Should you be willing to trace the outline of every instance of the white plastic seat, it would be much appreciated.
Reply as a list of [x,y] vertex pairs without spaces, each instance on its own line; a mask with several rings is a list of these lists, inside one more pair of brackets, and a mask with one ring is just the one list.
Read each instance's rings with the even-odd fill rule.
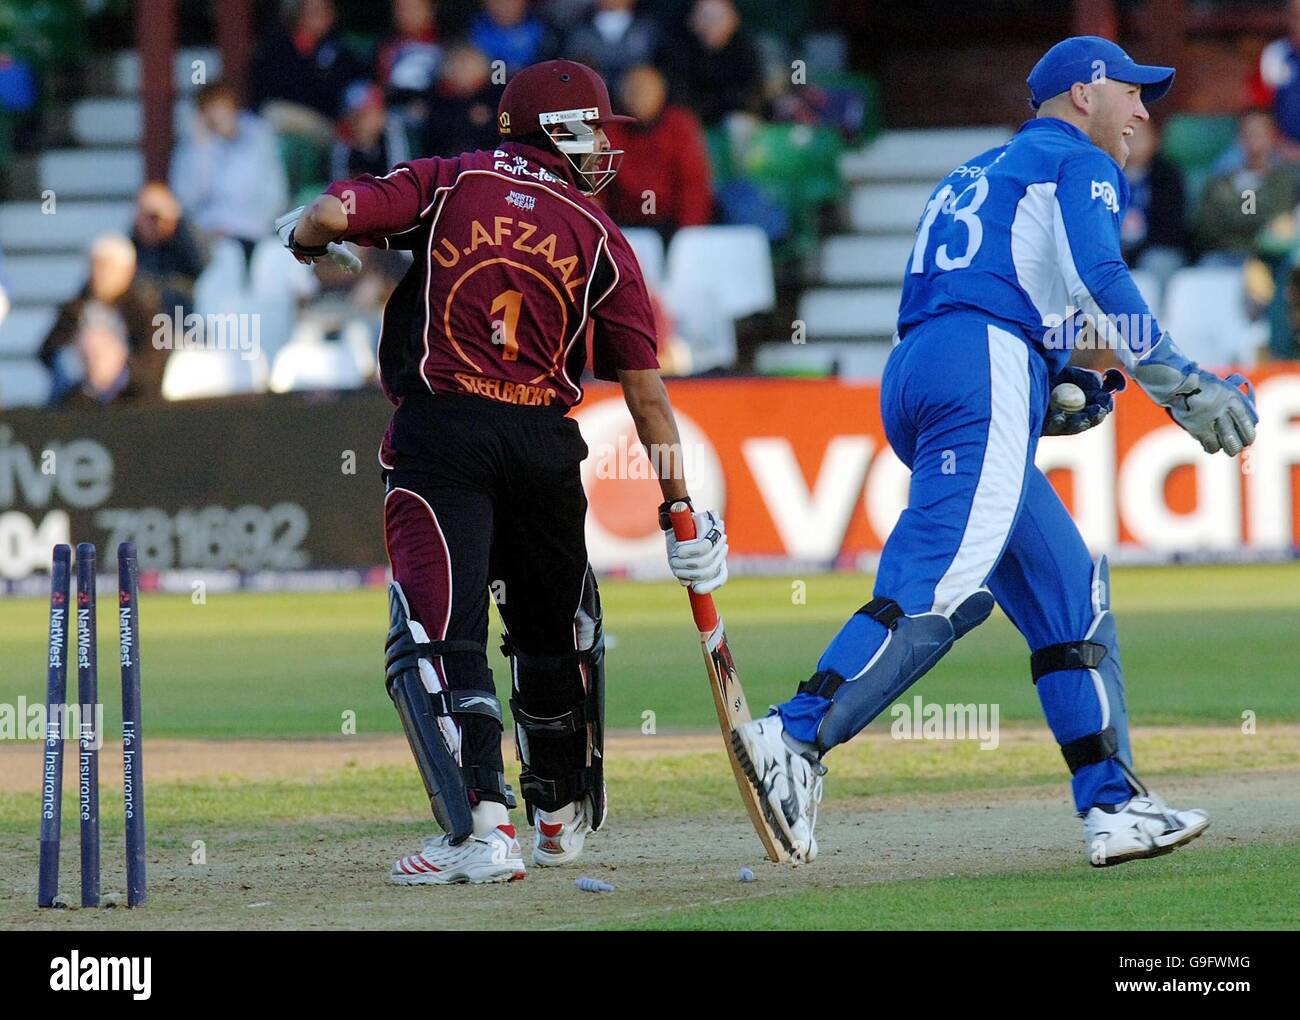
[[52,386],[52,380],[44,365],[34,359],[0,361],[0,408],[38,407],[48,404]]
[[1170,279],[1166,289],[1163,325],[1186,355],[1207,368],[1235,365],[1248,366],[1254,364],[1256,347],[1267,339],[1267,323],[1251,323],[1247,316],[1242,270],[1235,267],[1206,266],[1179,269]]
[[1148,271],[1142,270],[1132,270],[1130,274],[1141,295],[1154,315],[1160,320],[1163,316],[1161,287],[1159,281],[1155,275]]
[[270,381],[270,390],[280,393],[302,390],[334,390],[359,388],[365,380],[358,366],[356,354],[346,342],[325,340],[318,324],[308,323],[299,328],[292,340],[279,351],[272,365]]
[[797,317],[805,326],[807,338],[879,338],[892,337],[896,326],[901,291],[894,288],[865,288],[815,289],[806,291],[799,299]]
[[265,355],[254,351],[250,357],[237,350],[176,350],[169,355],[162,379],[162,396],[168,400],[181,400],[219,397],[237,394],[266,392],[268,370]]
[[665,250],[661,235],[655,230],[648,228],[629,228],[624,230],[624,235],[635,253],[647,286],[653,290],[659,288],[663,279],[665,259]]
[[56,319],[56,309],[52,306],[23,306],[10,310],[0,323],[0,357],[19,358],[33,357],[38,351]]
[[706,226],[682,228],[673,236],[667,252],[665,283],[665,295],[676,312],[679,301],[692,292],[707,292],[723,314],[736,318],[772,309],[776,303],[770,246],[765,234],[760,228],[752,226]]
[[821,245],[820,260],[820,279],[827,284],[885,284],[898,286],[906,271],[914,240],[910,235],[884,236],[856,235],[842,235],[826,238]]

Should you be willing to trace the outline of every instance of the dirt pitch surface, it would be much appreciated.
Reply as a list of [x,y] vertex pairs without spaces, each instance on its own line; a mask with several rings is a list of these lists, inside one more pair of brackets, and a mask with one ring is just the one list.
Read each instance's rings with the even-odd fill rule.
[[[566,928],[647,920],[682,908],[796,891],[950,875],[993,875],[1084,864],[1079,822],[1072,817],[1064,785],[836,800],[832,771],[818,831],[821,854],[814,864],[798,868],[767,863],[740,808],[726,815],[627,817],[614,803],[607,829],[591,838],[584,859],[575,867],[547,870],[530,866],[527,880],[499,886],[394,887],[385,878],[392,857],[418,848],[418,818],[394,818],[391,833],[383,823],[366,822],[364,836],[350,834],[336,822],[289,821],[244,829],[206,825],[207,863],[193,866],[182,833],[150,833],[150,902],[144,910],[35,910],[36,818],[29,839],[0,839],[0,929],[126,929],[433,928],[437,929]],[[361,741],[152,741],[145,754],[149,782],[307,777],[351,766],[408,765],[409,755],[401,736]],[[1300,839],[1300,770],[1288,768],[1165,778],[1158,790],[1174,803],[1207,808],[1214,822],[1201,846]],[[717,750],[716,733],[673,736],[610,735],[610,755],[661,757]],[[35,792],[39,753],[27,744],[0,748],[0,793]],[[64,824],[63,889],[76,900],[75,826]],[[121,888],[120,847],[106,843],[104,888]],[[615,884],[614,894],[583,894],[572,882],[582,874]],[[106,744],[101,764],[105,782],[104,811],[111,811],[114,747]],[[736,870],[745,863],[755,870],[756,882],[739,883]],[[531,836],[522,833],[527,862]]]

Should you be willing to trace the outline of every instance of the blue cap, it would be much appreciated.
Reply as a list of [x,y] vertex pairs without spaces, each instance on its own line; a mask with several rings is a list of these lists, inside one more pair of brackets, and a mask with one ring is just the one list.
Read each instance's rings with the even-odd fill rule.
[[1175,72],[1173,67],[1137,64],[1118,44],[1096,36],[1079,36],[1069,38],[1055,45],[1043,55],[1028,76],[1032,107],[1036,109],[1049,98],[1069,90],[1073,84],[1108,79],[1142,86],[1141,94],[1144,104],[1160,99],[1171,87]]

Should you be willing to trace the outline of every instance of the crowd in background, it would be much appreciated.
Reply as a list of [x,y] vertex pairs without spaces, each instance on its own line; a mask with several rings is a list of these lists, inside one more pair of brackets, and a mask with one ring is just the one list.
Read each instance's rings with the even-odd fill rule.
[[[398,162],[418,156],[450,156],[496,144],[496,106],[509,74],[532,62],[562,56],[587,62],[606,78],[616,108],[638,118],[635,124],[609,126],[611,144],[626,151],[621,172],[598,198],[621,226],[653,229],[666,240],[683,227],[714,223],[761,225],[776,249],[790,241],[792,211],[780,207],[801,169],[764,190],[745,175],[757,162],[745,150],[768,124],[805,124],[850,137],[862,128],[832,90],[792,87],[790,44],[770,28],[751,28],[731,0],[478,0],[447,29],[436,0],[391,0],[389,30],[362,41],[341,22],[333,0],[292,0],[255,46],[246,83],[208,82],[193,95],[194,117],[176,144],[168,183],[151,182],[139,194],[131,235],[98,237],[90,251],[86,288],[60,311],[39,355],[54,379],[52,399],[108,400],[157,394],[165,358],[150,342],[154,314],[183,315],[193,307],[195,283],[219,247],[239,251],[250,287],[254,251],[271,236],[274,217],[317,194],[329,180],[387,171]],[[1290,0],[1291,32],[1267,46],[1243,91],[1241,114],[1204,173],[1192,174],[1170,154],[1155,121],[1136,131],[1125,171],[1132,195],[1121,229],[1125,259],[1152,279],[1158,292],[1179,268],[1192,264],[1240,267],[1255,317],[1268,321],[1271,356],[1296,357],[1300,301],[1300,0]],[[362,321],[373,335],[383,303],[406,268],[399,253],[368,251],[360,278],[327,267],[289,285],[305,307],[296,328],[335,337],[349,321]],[[664,359],[671,367],[674,322],[663,303],[655,300]]]
[[[394,164],[418,156],[451,156],[497,144],[497,103],[509,75],[533,62],[565,56],[592,65],[606,78],[615,106],[636,116],[636,124],[609,126],[611,145],[626,150],[621,172],[598,199],[621,226],[653,229],[667,241],[679,228],[719,222],[760,224],[777,246],[790,234],[789,215],[741,173],[730,173],[720,195],[715,166],[741,164],[744,146],[763,122],[846,125],[843,104],[793,98],[789,57],[776,37],[752,32],[731,0],[481,0],[455,33],[444,33],[436,0],[392,0],[388,33],[365,44],[347,31],[332,0],[294,0],[255,45],[245,89],[219,80],[196,91],[192,123],[176,144],[168,183],[152,182],[140,193],[132,237],[105,236],[95,241],[86,290],[63,308],[39,355],[54,377],[53,399],[84,398],[101,401],[157,391],[161,366],[149,342],[151,312],[189,312],[196,280],[217,245],[237,245],[250,274],[255,248],[271,234],[274,217],[316,195],[331,180],[387,172]],[[312,299],[300,327],[336,329],[349,317],[361,316],[377,331],[379,310],[406,266],[398,255],[367,251],[361,279],[322,269],[301,296]],[[665,360],[672,363],[673,321],[654,295]],[[848,134],[863,115],[849,111]]]
[[1268,44],[1241,90],[1241,113],[1237,116],[1231,141],[1215,156],[1202,179],[1186,180],[1183,170],[1162,151],[1162,131],[1154,122],[1141,127],[1130,141],[1131,154],[1125,169],[1132,196],[1122,226],[1123,254],[1131,267],[1148,272],[1160,289],[1176,270],[1188,264],[1240,267],[1252,315],[1268,322],[1268,355],[1280,359],[1300,356],[1296,341],[1300,319],[1300,0],[1289,0],[1289,34]]

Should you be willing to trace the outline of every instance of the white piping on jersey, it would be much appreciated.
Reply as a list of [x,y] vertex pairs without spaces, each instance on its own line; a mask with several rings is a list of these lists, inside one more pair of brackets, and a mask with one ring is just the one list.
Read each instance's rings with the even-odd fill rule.
[[[424,352],[419,364],[419,373],[431,395],[437,395],[425,372],[425,367],[430,354],[429,334],[430,322],[430,295],[431,285],[432,247],[437,222],[445,205],[447,194],[442,194],[442,199],[430,225],[426,258],[426,283],[424,293],[424,315],[423,344]],[[435,190],[434,202],[438,200],[438,194],[444,192],[449,193],[459,180],[459,175],[451,185]]]
[[[385,510],[390,498],[396,494],[401,493],[415,498],[427,511],[440,540],[447,577],[447,603],[443,621],[439,629],[437,640],[446,640],[454,596],[454,579],[449,547],[435,512],[426,499],[418,493],[402,487],[394,487],[386,493],[384,498]],[[433,664],[445,688],[449,687],[446,672],[445,661],[440,655]],[[393,557],[387,548],[387,531],[385,527],[385,544],[391,565]],[[408,604],[408,618],[411,616]]]
[[1107,316],[1079,274],[1072,252],[1061,209],[1053,187],[1052,202],[1054,240],[1062,275],[1071,301],[1086,316],[1091,320],[1098,335],[1117,355],[1129,372],[1155,348],[1150,344],[1140,357],[1135,357],[1122,331],[1116,328],[1113,320]]
[[1020,503],[1028,461],[1030,401],[1029,348],[1020,338],[989,323],[987,330],[990,412],[987,440],[979,475],[959,546],[947,569],[936,584],[931,612],[942,612],[961,598],[982,586],[1004,550]]

